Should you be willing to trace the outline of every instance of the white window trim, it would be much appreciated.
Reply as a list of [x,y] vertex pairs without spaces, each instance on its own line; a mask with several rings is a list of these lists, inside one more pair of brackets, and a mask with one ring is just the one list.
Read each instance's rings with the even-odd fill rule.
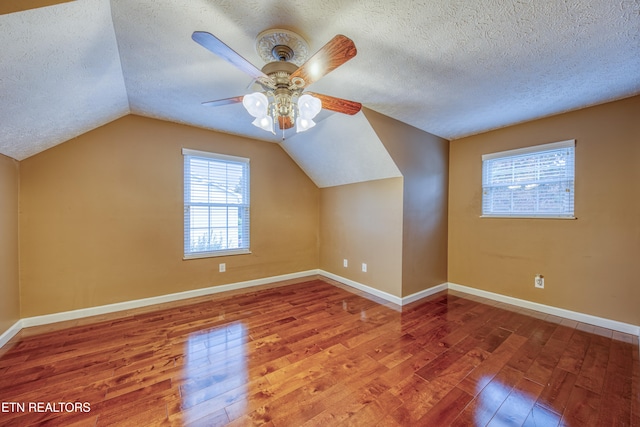
[[489,160],[502,157],[511,156],[521,155],[525,154],[538,152],[542,151],[566,148],[575,148],[575,139],[570,139],[572,140],[568,140],[551,143],[532,146],[516,149],[508,150],[500,152],[491,153],[482,155],[482,161]]
[[[485,154],[482,155],[482,161],[491,160],[497,158],[521,155],[543,151],[567,148],[575,148],[576,144],[575,139],[561,141],[550,143],[503,151]],[[551,214],[549,215],[542,214],[536,215],[498,214],[480,214],[480,218],[520,219],[545,219],[576,220],[575,211],[573,216],[563,216]],[[482,208],[482,200],[481,202],[481,210]]]
[[192,156],[210,158],[220,160],[225,160],[249,164],[251,159],[229,155],[215,153],[183,148],[182,151],[183,156]]
[[209,252],[202,252],[186,254],[183,255],[183,260],[187,260],[204,258],[208,258],[226,256],[242,255],[247,254],[251,254],[250,249],[238,249],[236,250],[232,250]]
[[563,220],[575,220],[579,218],[572,216],[568,216],[546,215],[538,215],[534,216],[530,215],[502,215],[494,214],[496,215],[488,214],[480,215],[480,218],[488,218],[511,219],[551,219],[558,220],[556,219]]
[[[183,224],[183,260],[228,256],[248,254],[252,254],[250,248],[231,249],[214,251],[208,251],[189,253],[184,253],[184,222]],[[184,148],[182,148],[183,161],[186,156],[190,156],[215,159],[218,160],[224,160],[242,163],[250,164],[250,159],[241,157],[202,151]],[[249,169],[247,179],[248,183],[250,183],[250,171]],[[183,196],[183,208],[184,206],[184,194]],[[183,180],[184,178],[184,170],[183,172]]]

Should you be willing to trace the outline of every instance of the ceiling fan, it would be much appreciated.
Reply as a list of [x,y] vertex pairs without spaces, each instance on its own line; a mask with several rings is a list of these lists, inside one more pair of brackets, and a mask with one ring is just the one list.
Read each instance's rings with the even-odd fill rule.
[[219,106],[237,103],[242,103],[247,111],[256,119],[251,124],[275,134],[275,123],[282,131],[284,140],[284,130],[296,126],[296,132],[302,132],[316,125],[313,119],[322,109],[353,115],[361,110],[361,103],[312,92],[304,92],[305,88],[318,80],[355,56],[357,52],[354,42],[343,35],[337,35],[306,61],[307,43],[297,34],[288,30],[272,29],[260,33],[257,38],[257,51],[267,64],[260,70],[216,37],[208,32],[197,31],[192,34],[193,40],[247,74],[261,87],[262,91],[240,96],[204,102],[204,106]]

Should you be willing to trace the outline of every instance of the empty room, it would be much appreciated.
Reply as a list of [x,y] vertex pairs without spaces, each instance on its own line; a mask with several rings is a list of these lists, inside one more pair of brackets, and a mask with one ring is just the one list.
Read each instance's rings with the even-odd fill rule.
[[4,0],[0,9],[0,426],[345,426],[640,426],[640,5],[637,1],[583,0],[500,1],[496,0],[246,1],[208,0]]

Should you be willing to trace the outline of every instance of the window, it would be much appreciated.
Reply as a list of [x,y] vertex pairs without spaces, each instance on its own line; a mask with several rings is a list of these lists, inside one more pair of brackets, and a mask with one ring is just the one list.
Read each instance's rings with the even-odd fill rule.
[[574,218],[574,173],[575,139],[560,142],[489,154],[482,156],[483,170],[482,217],[491,217],[570,218]]
[[249,159],[192,150],[183,149],[184,163],[184,258],[194,258],[249,253],[249,217],[250,211],[249,194]]

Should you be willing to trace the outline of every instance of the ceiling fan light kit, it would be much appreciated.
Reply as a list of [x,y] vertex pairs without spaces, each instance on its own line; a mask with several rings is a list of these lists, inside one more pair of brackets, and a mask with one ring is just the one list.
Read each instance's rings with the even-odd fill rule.
[[296,132],[300,132],[305,131],[311,128],[316,124],[312,119],[316,117],[322,109],[322,104],[321,100],[308,94],[303,94],[298,99],[298,117],[296,120]]
[[242,103],[248,113],[254,117],[259,118],[267,115],[267,111],[269,105],[267,97],[263,93],[257,92],[248,95],[244,95]]
[[218,106],[241,102],[249,114],[256,119],[251,123],[255,126],[275,134],[275,123],[283,132],[295,125],[297,132],[303,132],[315,126],[314,119],[322,108],[346,114],[356,114],[361,108],[361,104],[356,102],[319,94],[302,93],[306,87],[355,56],[357,52],[353,41],[342,35],[337,35],[308,60],[308,43],[297,34],[291,31],[279,29],[270,29],[259,34],[256,41],[256,51],[267,64],[260,70],[210,33],[199,31],[193,32],[192,39],[201,45],[254,78],[262,91],[241,96],[202,103],[209,106]]
[[274,124],[273,120],[271,116],[266,115],[255,119],[252,123],[253,125],[266,131],[267,131],[271,132],[275,134],[274,128]]

